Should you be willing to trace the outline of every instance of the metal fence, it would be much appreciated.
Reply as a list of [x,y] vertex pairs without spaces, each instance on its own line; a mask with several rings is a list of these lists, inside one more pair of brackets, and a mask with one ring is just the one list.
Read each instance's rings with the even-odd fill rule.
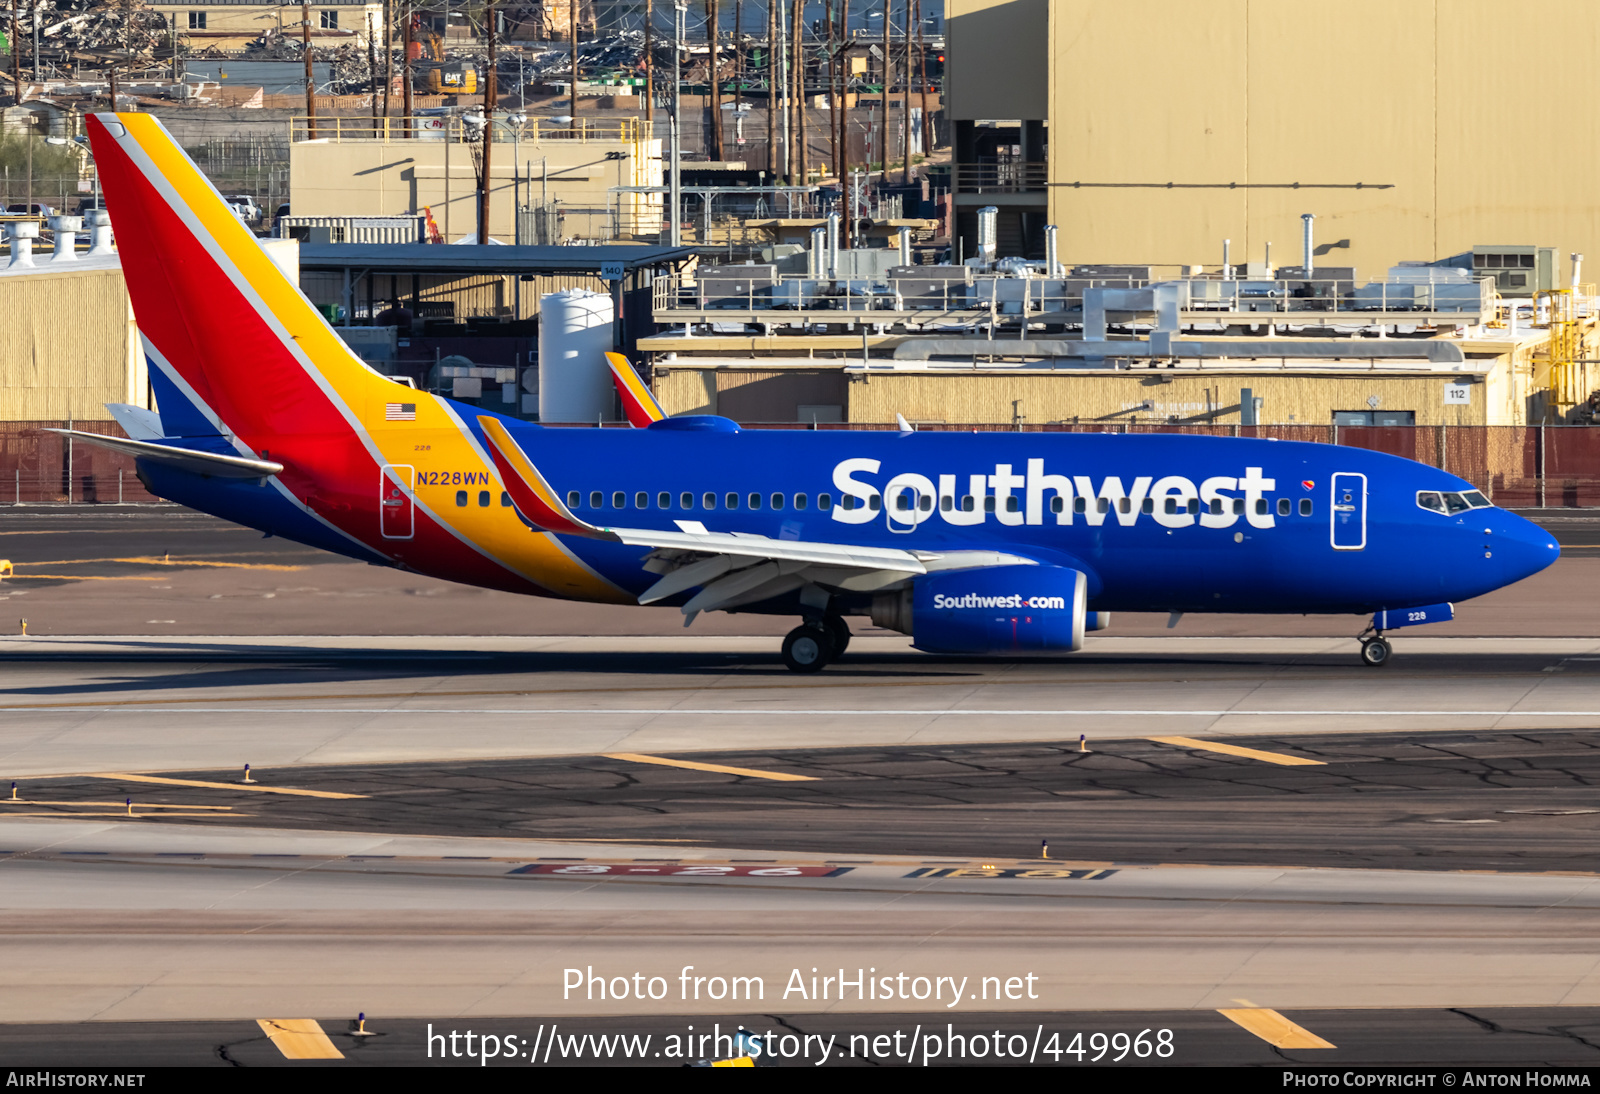
[[[1600,427],[1555,425],[1543,426],[1418,426],[1396,427],[1320,425],[1108,425],[1104,423],[988,424],[934,422],[914,424],[919,431],[1057,433],[1166,433],[1305,441],[1381,451],[1437,467],[1472,483],[1499,505],[1509,508],[1600,506]],[[898,430],[897,424],[819,423],[815,427],[792,423],[747,423],[744,428]]]
[[[920,431],[1177,434],[1246,437],[1327,443],[1384,452],[1436,466],[1469,481],[1499,505],[1510,508],[1547,507],[1600,507],[1600,426],[1430,426],[1396,427],[1313,425],[1107,425],[1103,423],[1060,423],[1011,425],[929,422],[915,424]],[[0,422],[0,505],[157,503],[135,476],[134,458],[44,431],[49,427],[67,427],[112,436],[124,435],[112,422]],[[897,424],[819,423],[814,427],[788,423],[746,423],[746,429],[897,430]]]

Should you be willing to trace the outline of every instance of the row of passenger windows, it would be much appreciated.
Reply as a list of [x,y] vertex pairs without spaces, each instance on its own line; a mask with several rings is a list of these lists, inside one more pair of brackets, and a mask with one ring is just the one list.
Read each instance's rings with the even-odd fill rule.
[[[490,507],[492,503],[492,495],[490,491],[482,490],[477,492],[477,506],[482,507]],[[463,490],[457,490],[455,497],[455,504],[459,507],[469,507],[469,491]],[[511,508],[512,503],[508,493],[501,491],[499,497],[499,503],[501,507]]]
[[[706,510],[771,509],[806,510],[811,502],[807,494],[750,494],[706,492],[698,496],[699,508]],[[932,512],[934,501],[929,495],[916,496],[909,490],[896,494],[894,509],[900,511]],[[1193,497],[1184,502],[1172,497],[1164,498],[1165,514],[1201,513],[1201,500]],[[974,512],[978,500],[970,494],[957,499],[949,495],[939,498],[940,510]],[[602,490],[588,493],[588,509],[606,509],[608,496]],[[689,491],[676,495],[678,510],[695,510],[697,495]],[[610,509],[629,509],[629,493],[616,491],[610,494]],[[651,495],[643,490],[632,494],[632,509],[651,509]],[[674,509],[674,494],[664,491],[655,495],[655,509],[666,510]],[[1290,498],[1279,498],[1275,507],[1279,516],[1292,516],[1294,504]],[[575,490],[567,494],[567,506],[575,511],[583,506],[583,493]],[[1021,512],[1022,500],[1014,494],[1006,497],[1005,512]],[[816,509],[827,510],[834,504],[831,494],[820,494],[815,497]],[[1213,515],[1225,514],[1224,499],[1212,499],[1206,509]],[[840,502],[842,509],[853,510],[863,503],[853,495],[845,495]],[[1303,497],[1298,506],[1300,516],[1313,516],[1313,500]],[[1065,510],[1065,500],[1058,495],[1051,497],[1050,512],[1059,514]],[[1087,513],[1089,499],[1080,496],[1073,499],[1073,512]],[[998,500],[992,495],[982,498],[983,512],[996,512]],[[1230,511],[1237,516],[1245,513],[1245,499],[1232,498]],[[1154,514],[1155,499],[1147,498],[1140,501],[1140,513]],[[1267,499],[1255,500],[1255,513],[1264,515],[1272,511]],[[1095,498],[1096,512],[1110,513],[1111,499]],[[1133,500],[1124,497],[1116,502],[1119,513],[1131,513]],[[882,499],[874,494],[865,503],[873,512],[882,509]],[[457,505],[464,505],[465,492],[459,492]],[[502,505],[509,505],[509,500],[502,494]]]
[[[760,511],[764,506],[776,510],[791,508],[804,511],[811,503],[809,496],[801,492],[791,495],[775,492],[765,498],[756,491],[743,496],[736,492],[728,492],[720,497],[717,493],[708,491],[698,496],[699,508],[707,510],[722,508],[732,510],[743,508]],[[666,510],[674,509],[674,494],[663,490],[655,495],[655,509]],[[697,495],[686,491],[677,495],[677,509],[692,510],[696,508]],[[629,509],[629,495],[622,490],[610,494],[610,509]],[[588,496],[588,509],[606,509],[606,494],[602,491],[591,491]],[[651,495],[643,490],[633,494],[632,509],[651,509]],[[573,490],[567,494],[567,506],[574,510],[582,507],[582,492]],[[829,510],[834,502],[830,494],[820,494],[815,497],[816,509]],[[854,499],[846,498],[846,507]]]

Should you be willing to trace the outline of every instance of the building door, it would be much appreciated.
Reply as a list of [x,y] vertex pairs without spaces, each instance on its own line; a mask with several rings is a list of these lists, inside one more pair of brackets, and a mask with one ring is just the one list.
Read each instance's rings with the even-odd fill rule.
[[1335,550],[1363,550],[1366,544],[1367,481],[1365,475],[1356,473],[1337,473],[1332,476],[1331,543]]
[[414,467],[410,465],[383,465],[380,476],[380,530],[384,539],[411,539],[414,533]]

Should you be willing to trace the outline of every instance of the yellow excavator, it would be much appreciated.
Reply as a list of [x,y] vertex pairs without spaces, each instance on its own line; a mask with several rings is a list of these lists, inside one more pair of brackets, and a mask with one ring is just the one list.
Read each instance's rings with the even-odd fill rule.
[[475,65],[469,61],[447,59],[441,35],[422,23],[420,17],[413,17],[411,51],[414,91],[439,95],[475,95],[478,90],[478,79]]

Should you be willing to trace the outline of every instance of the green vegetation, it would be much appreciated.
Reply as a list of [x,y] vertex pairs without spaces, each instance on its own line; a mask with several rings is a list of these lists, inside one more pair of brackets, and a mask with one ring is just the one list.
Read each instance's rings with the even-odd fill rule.
[[7,202],[23,202],[28,191],[30,148],[31,158],[33,200],[59,206],[63,195],[76,196],[80,174],[80,154],[73,146],[54,145],[37,136],[14,133],[0,133],[0,176],[8,192],[5,198]]

